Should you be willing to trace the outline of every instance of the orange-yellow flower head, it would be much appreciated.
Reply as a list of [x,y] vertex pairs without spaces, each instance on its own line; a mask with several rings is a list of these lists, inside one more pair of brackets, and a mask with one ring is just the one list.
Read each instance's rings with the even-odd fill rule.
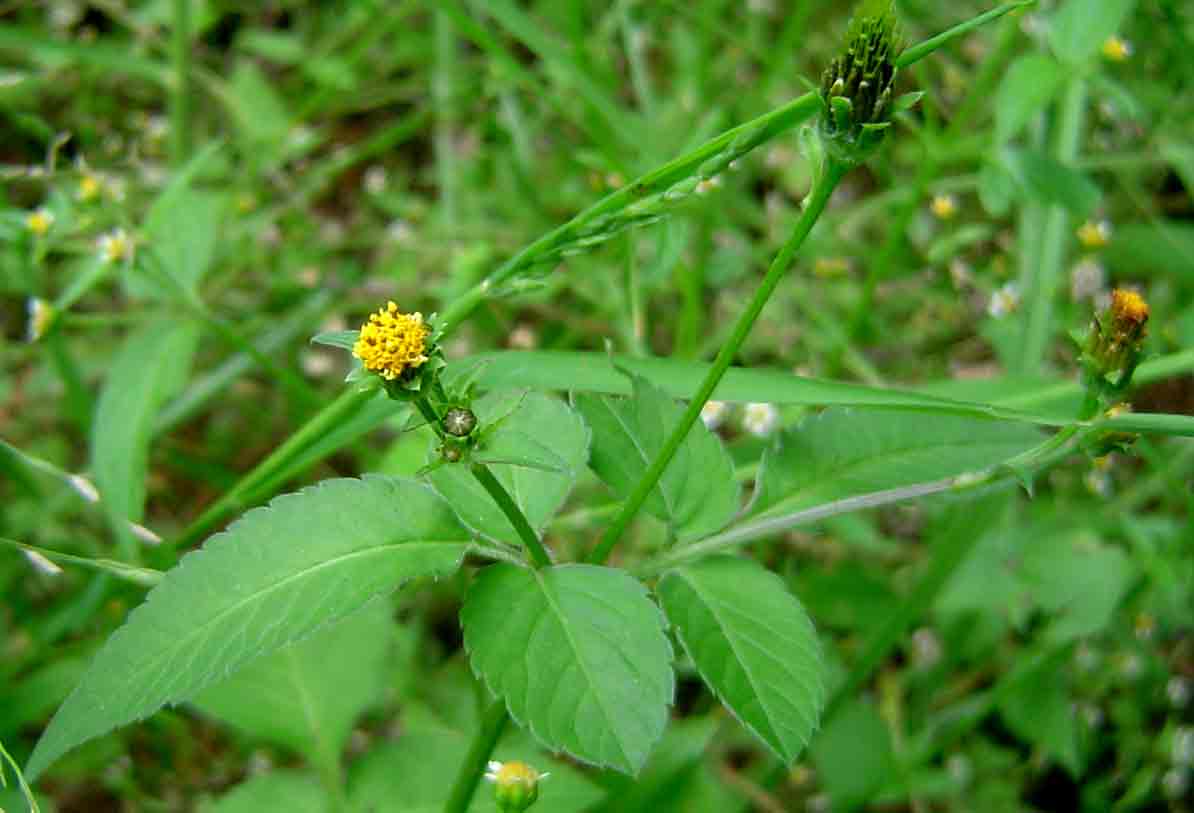
[[1138,292],[1124,289],[1117,289],[1112,292],[1111,313],[1113,320],[1118,332],[1125,338],[1130,340],[1142,335],[1149,316],[1149,307],[1146,301]]
[[396,304],[390,300],[385,307],[372,314],[362,328],[353,348],[353,355],[360,359],[367,370],[377,373],[387,380],[392,381],[402,376],[406,371],[417,368],[428,361],[427,350],[427,339],[430,331],[424,321],[421,313],[405,314],[400,312]]

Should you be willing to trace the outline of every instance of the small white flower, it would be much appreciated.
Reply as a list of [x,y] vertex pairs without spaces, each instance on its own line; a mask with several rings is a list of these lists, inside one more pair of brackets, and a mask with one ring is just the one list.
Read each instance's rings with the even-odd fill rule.
[[401,219],[396,219],[388,225],[385,233],[388,241],[398,244],[404,244],[410,241],[414,235],[414,231],[410,224],[406,221]]
[[709,430],[715,430],[722,424],[729,412],[729,405],[721,401],[708,401],[702,408],[700,415],[702,421]]
[[1020,297],[1018,286],[1013,281],[1004,285],[993,293],[988,304],[987,312],[991,317],[999,319],[1012,313],[1018,309],[1020,302]]
[[50,576],[58,576],[63,572],[61,568],[46,557],[38,552],[25,549],[23,552],[30,563],[35,569],[44,574]]
[[134,243],[124,229],[118,228],[110,232],[100,236],[97,242],[97,246],[101,261],[106,264],[113,264],[131,259],[134,251]]
[[958,209],[958,205],[956,197],[950,194],[938,194],[932,198],[929,207],[934,216],[941,220],[951,220],[957,213]]
[[1120,664],[1120,672],[1123,677],[1129,680],[1134,680],[1140,676],[1143,670],[1143,663],[1140,657],[1132,652],[1122,657]]
[[1070,278],[1071,298],[1075,302],[1093,298],[1106,287],[1106,273],[1104,267],[1096,261],[1090,258],[1086,258],[1078,263],[1072,268]]
[[946,760],[946,769],[951,778],[956,782],[962,785],[968,784],[973,774],[971,760],[963,754],[953,754]]
[[365,172],[363,180],[365,190],[372,194],[378,195],[386,190],[388,180],[386,171],[384,167],[379,165],[373,165]]
[[779,411],[775,406],[769,403],[748,403],[744,409],[742,422],[745,430],[751,434],[760,437],[764,437],[770,434],[776,427],[779,421]]
[[30,232],[39,237],[45,236],[51,229],[55,221],[55,217],[52,211],[45,207],[40,207],[26,215],[25,222],[26,227]]
[[1175,765],[1194,765],[1194,727],[1184,726],[1178,728],[1173,737],[1171,760]]
[[46,334],[52,323],[56,312],[51,304],[38,297],[31,297],[27,303],[27,316],[28,314],[26,337],[28,342],[32,343],[38,341]]
[[931,667],[940,661],[942,654],[942,646],[939,638],[933,630],[926,627],[922,627],[914,632],[912,639],[915,665],[920,668],[927,668]]

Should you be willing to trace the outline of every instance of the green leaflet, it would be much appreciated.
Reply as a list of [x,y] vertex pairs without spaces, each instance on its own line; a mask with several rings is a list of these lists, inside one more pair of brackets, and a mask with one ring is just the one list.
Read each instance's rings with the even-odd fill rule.
[[79,684],[53,718],[30,759],[28,771],[33,778],[71,748],[116,727],[148,716],[165,704],[185,701],[256,658],[294,642],[415,577],[445,575],[456,568],[469,546],[469,535],[438,497],[423,485],[403,480],[373,476],[362,479],[329,480],[252,511],[179,562],[104,645]]
[[568,565],[532,570],[502,563],[485,568],[469,590],[461,614],[465,643],[473,669],[506,704],[511,716],[550,749],[563,750],[584,761],[633,774],[638,772],[664,729],[674,689],[671,647],[665,634],[662,613],[648,597],[642,584],[623,570],[587,565]]
[[901,487],[987,469],[1037,445],[1044,438],[1036,429],[1020,424],[960,416],[932,415],[892,410],[830,409],[776,435],[764,454],[749,512],[756,514],[785,513],[855,495]]
[[97,405],[91,436],[91,459],[95,480],[114,528],[119,534],[128,534],[126,522],[140,522],[144,513],[149,447],[155,416],[164,399],[179,389],[185,378],[198,334],[194,324],[165,320],[151,323],[128,337],[112,365]]
[[1054,15],[1050,29],[1050,39],[1053,49],[1059,57],[1072,63],[1077,63],[1094,57],[1106,39],[1116,33],[1135,4],[1135,0],[1067,0]]
[[[534,529],[540,532],[563,503],[585,463],[590,435],[581,418],[562,401],[540,393],[503,391],[479,399],[473,406],[484,439],[473,452],[474,459],[488,463],[492,472],[514,499]],[[464,465],[445,464],[429,472],[428,479],[467,526],[486,538],[520,545],[518,535],[498,506]]]
[[282,770],[252,777],[236,786],[212,803],[203,805],[199,809],[199,813],[256,813],[267,810],[283,810],[287,813],[325,813],[329,809],[326,791],[315,776],[295,771]]
[[[618,399],[585,393],[574,393],[574,403],[594,433],[590,467],[621,497],[627,496],[659,452],[682,413],[681,407],[661,390],[642,377],[631,375],[633,393],[630,398]],[[730,521],[739,508],[738,488],[733,476],[733,464],[721,441],[698,422],[690,432],[644,505],[647,511],[670,525],[682,540],[697,539],[717,531]]]
[[667,572],[657,589],[666,614],[705,681],[729,710],[787,764],[793,762],[808,742],[825,701],[822,658],[815,631],[803,607],[776,576],[752,560],[719,555]]

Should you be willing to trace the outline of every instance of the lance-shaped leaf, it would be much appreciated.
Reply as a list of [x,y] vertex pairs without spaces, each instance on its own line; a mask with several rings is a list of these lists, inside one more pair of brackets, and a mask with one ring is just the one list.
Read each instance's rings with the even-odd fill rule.
[[667,572],[657,589],[667,616],[706,683],[733,714],[780,758],[790,764],[806,745],[815,727],[825,699],[822,658],[815,631],[803,607],[777,576],[751,560],[720,555]]
[[830,409],[776,435],[764,454],[749,512],[754,513],[785,513],[863,493],[886,490],[982,470],[999,464],[1040,443],[1044,436],[1033,427],[1010,422],[962,416],[932,415],[895,410]]
[[[633,393],[630,398],[621,399],[584,393],[574,393],[574,403],[594,433],[590,466],[621,498],[627,496],[663,446],[682,413],[681,406],[644,378],[631,374]],[[681,539],[696,539],[717,531],[733,517],[739,507],[737,486],[730,457],[716,436],[699,421],[693,427],[643,506],[648,512],[670,524]]]
[[[586,462],[589,436],[583,421],[569,406],[558,399],[534,392],[503,391],[478,399],[473,408],[484,438],[472,453],[475,460],[486,463],[517,504],[535,530],[540,531],[560,507]],[[466,525],[487,538],[519,544],[519,535],[499,507],[464,465],[447,464],[434,469],[428,475],[432,485],[456,511]]]
[[116,727],[148,716],[164,705],[184,701],[257,658],[305,636],[412,578],[454,571],[469,546],[469,535],[446,505],[430,489],[413,482],[377,476],[327,481],[253,510],[173,568],[105,644],[78,685],[54,717],[30,759],[28,771],[34,777],[70,748]]
[[465,643],[473,669],[506,704],[511,716],[529,729],[547,748],[565,751],[582,760],[636,774],[665,728],[674,688],[670,646],[664,630],[663,617],[641,583],[622,570],[586,565],[567,565],[534,570],[499,563],[484,569],[468,592],[461,614]]

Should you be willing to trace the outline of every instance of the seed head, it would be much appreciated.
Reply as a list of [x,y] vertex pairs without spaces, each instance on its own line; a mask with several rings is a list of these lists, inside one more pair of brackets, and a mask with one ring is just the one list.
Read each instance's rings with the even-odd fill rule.
[[474,430],[477,424],[477,418],[471,410],[457,407],[448,410],[443,414],[442,423],[444,431],[455,437],[466,437]]
[[822,78],[821,95],[826,105],[820,128],[823,138],[839,156],[853,163],[859,162],[881,142],[884,130],[889,124],[893,106],[894,83],[897,71],[895,61],[902,47],[891,0],[864,0],[850,23],[845,51],[832,61]]
[[377,373],[388,381],[394,381],[427,361],[427,338],[430,332],[420,313],[406,314],[400,312],[396,304],[390,300],[387,306],[372,314],[362,328],[353,348],[353,355],[362,361],[367,370]]

